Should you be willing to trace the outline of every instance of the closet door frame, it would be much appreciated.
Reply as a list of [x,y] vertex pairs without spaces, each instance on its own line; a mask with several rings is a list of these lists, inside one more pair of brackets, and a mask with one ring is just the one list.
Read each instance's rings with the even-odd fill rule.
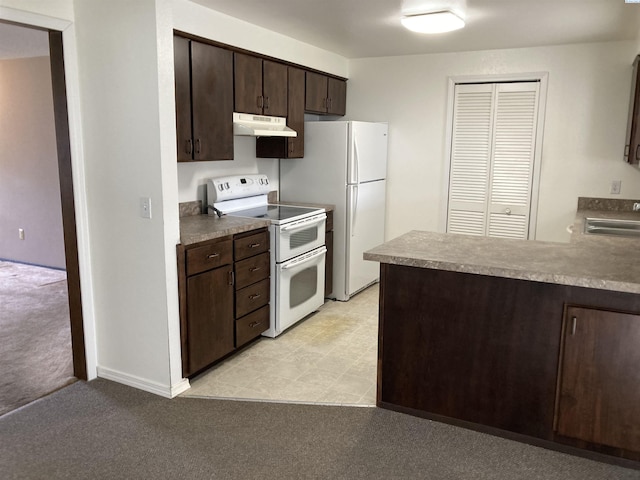
[[458,84],[519,82],[540,82],[534,161],[531,194],[531,205],[529,219],[528,239],[536,239],[536,233],[538,202],[545,114],[548,78],[548,72],[530,72],[532,73],[461,76],[448,76],[447,107],[445,142],[445,156],[443,168],[442,190],[443,194],[441,203],[439,227],[440,231],[446,232],[447,226],[449,188],[451,164],[455,87]]

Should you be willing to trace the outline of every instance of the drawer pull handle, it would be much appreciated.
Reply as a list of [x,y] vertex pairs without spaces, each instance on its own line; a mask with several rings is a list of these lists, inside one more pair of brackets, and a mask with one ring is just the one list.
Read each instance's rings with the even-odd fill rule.
[[255,266],[249,269],[250,272],[255,272],[261,269],[261,267]]
[[249,248],[256,248],[262,245],[260,244],[262,243],[251,243],[253,244],[249,244]]
[[208,254],[207,259],[212,259],[220,256],[220,254],[218,253],[214,253],[209,255]]
[[256,321],[252,322],[249,325],[250,328],[253,328],[262,324],[261,320],[260,322],[254,322]]
[[228,285],[233,286],[235,283],[235,276],[233,271],[232,270],[228,272]]
[[571,334],[572,336],[575,335],[577,326],[577,318],[576,316],[572,316],[572,323]]
[[256,293],[258,294],[253,294],[248,297],[250,300],[254,300],[262,296],[260,295],[262,294]]

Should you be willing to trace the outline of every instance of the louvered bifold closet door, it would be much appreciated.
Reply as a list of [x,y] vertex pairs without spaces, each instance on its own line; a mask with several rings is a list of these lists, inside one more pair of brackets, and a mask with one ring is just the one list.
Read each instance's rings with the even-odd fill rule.
[[475,235],[485,235],[487,222],[487,209],[489,193],[489,181],[492,138],[493,84],[488,84],[456,85],[453,122],[447,228],[447,232]]
[[530,206],[537,122],[539,82],[534,82],[496,84],[496,94],[490,182],[489,204],[488,235],[494,237],[517,238],[524,239],[528,238]]

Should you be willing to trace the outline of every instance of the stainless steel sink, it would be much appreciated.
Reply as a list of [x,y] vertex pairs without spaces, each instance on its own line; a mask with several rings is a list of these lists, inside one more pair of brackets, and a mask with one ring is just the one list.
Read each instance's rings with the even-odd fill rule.
[[615,219],[597,218],[590,218],[586,217],[584,224],[584,234],[597,234],[612,235],[630,237],[636,237],[640,238],[640,221]]

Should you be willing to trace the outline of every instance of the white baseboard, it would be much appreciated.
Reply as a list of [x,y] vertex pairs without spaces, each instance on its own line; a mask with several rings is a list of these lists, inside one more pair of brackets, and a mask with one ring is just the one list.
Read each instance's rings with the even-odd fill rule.
[[152,381],[139,377],[114,370],[104,367],[98,366],[97,371],[98,377],[113,381],[135,388],[167,398],[172,398],[189,389],[190,385],[188,379],[182,379],[178,384],[171,386]]

